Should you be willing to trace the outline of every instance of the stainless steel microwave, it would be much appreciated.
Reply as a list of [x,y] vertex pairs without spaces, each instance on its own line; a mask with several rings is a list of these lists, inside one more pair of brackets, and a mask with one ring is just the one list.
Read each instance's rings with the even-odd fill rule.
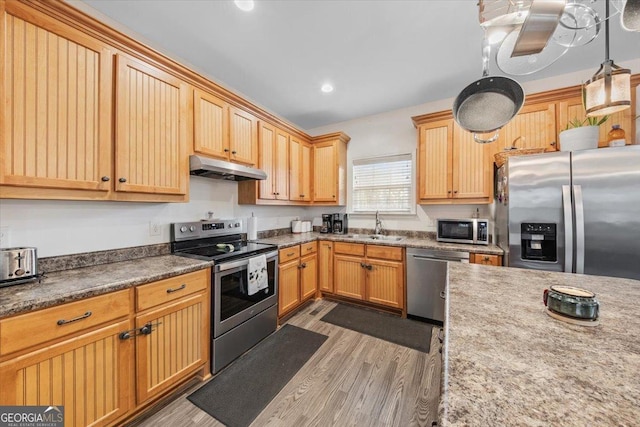
[[484,219],[437,219],[437,241],[443,242],[462,243],[484,245],[489,245],[488,220]]

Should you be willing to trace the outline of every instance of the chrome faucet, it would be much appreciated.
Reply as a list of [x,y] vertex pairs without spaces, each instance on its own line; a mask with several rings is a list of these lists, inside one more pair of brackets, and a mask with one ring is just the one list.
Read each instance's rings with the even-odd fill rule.
[[376,235],[381,234],[382,230],[382,223],[379,217],[379,211],[376,211],[375,216],[375,225],[374,234]]

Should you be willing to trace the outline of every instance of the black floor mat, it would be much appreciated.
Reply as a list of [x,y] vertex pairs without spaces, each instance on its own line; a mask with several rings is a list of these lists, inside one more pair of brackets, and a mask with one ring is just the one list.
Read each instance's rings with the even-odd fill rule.
[[248,426],[267,405],[310,358],[328,337],[323,335],[291,325],[286,325],[261,342],[202,387],[187,397],[190,401],[228,427]]
[[373,310],[344,304],[339,304],[320,320],[397,344],[428,353],[430,349],[431,334],[433,325],[409,319],[404,319],[394,315]]

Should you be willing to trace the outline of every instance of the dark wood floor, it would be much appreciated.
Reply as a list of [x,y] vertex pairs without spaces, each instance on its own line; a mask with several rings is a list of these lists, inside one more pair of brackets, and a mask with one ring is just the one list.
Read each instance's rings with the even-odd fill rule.
[[[430,426],[437,418],[437,409],[440,390],[441,356],[435,326],[432,334],[431,351],[427,354],[320,321],[323,316],[335,306],[334,302],[319,300],[304,308],[286,323],[324,334],[329,337],[325,343],[287,384],[253,422],[251,426]],[[143,426],[219,426],[223,425],[188,401],[185,397],[204,384],[198,384],[148,418],[137,424]]]

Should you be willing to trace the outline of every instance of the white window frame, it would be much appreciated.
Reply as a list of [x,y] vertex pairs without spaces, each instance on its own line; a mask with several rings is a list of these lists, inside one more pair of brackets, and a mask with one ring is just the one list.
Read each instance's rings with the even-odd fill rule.
[[392,215],[403,216],[416,215],[416,168],[415,157],[413,153],[401,153],[397,154],[390,154],[381,156],[352,159],[350,166],[350,179],[349,186],[350,188],[348,200],[348,213],[351,215],[368,215],[375,214],[375,211],[355,211],[354,202],[354,180],[355,178],[354,167],[361,163],[365,162],[380,163],[391,162],[395,160],[403,159],[410,160],[411,167],[410,188],[410,208],[408,212],[388,211],[380,210],[380,213],[387,216]]

